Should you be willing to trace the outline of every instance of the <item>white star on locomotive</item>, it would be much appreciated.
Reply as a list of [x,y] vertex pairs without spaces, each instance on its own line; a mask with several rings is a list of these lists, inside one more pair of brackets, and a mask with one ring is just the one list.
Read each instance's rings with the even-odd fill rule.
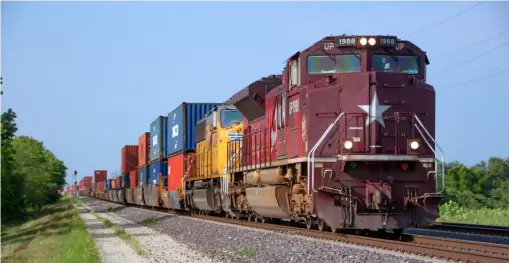
[[366,120],[366,126],[367,126],[376,119],[385,129],[385,124],[383,119],[382,114],[392,106],[388,105],[380,105],[378,99],[377,95],[375,90],[371,105],[358,105],[362,110],[368,114],[368,118]]

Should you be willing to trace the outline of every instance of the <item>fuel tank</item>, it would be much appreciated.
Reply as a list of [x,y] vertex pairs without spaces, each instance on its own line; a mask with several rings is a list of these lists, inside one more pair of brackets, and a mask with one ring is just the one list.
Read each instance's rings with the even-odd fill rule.
[[291,192],[289,186],[268,186],[266,187],[246,188],[246,196],[248,200],[249,205],[255,212],[261,216],[265,217],[276,218],[290,218],[288,196]]
[[213,188],[205,188],[207,189],[203,189],[193,190],[193,201],[197,208],[201,210],[212,211],[214,211],[215,204],[214,203],[213,192]]

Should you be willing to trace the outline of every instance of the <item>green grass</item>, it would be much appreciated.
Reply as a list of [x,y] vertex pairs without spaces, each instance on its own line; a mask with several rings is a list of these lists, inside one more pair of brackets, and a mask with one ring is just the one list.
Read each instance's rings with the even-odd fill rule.
[[476,209],[471,209],[459,206],[459,205],[451,200],[440,207],[440,218],[436,221],[442,222],[461,223],[465,223],[487,225],[509,226],[509,209],[490,209],[486,208]]
[[253,259],[257,256],[257,252],[256,251],[244,248],[236,251],[237,254],[241,256],[249,259]]
[[157,222],[155,217],[148,217],[144,219],[143,219],[141,223],[145,225],[152,225],[157,223]]
[[116,235],[120,238],[134,250],[137,254],[142,255],[144,254],[142,249],[140,245],[136,239],[122,228],[117,226],[107,219],[100,216],[96,214],[94,210],[91,210],[91,214],[98,218],[101,221],[107,226],[114,231]]
[[52,262],[62,263],[73,262],[79,263],[84,262],[101,262],[93,239],[88,232],[76,209],[73,208],[69,198],[64,198],[56,204],[46,206],[35,214],[31,216],[31,219],[19,224],[6,226],[2,226],[2,239],[1,248],[2,262],[29,262],[33,263]]

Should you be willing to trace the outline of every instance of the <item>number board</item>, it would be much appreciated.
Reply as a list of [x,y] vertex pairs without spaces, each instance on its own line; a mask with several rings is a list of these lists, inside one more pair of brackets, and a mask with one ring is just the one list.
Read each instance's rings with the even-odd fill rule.
[[395,37],[390,37],[387,36],[383,37],[379,37],[378,42],[379,45],[382,46],[396,46],[398,42],[398,39]]
[[337,37],[335,40],[335,46],[355,46],[357,43],[357,39],[356,37],[352,37],[340,36],[342,37]]

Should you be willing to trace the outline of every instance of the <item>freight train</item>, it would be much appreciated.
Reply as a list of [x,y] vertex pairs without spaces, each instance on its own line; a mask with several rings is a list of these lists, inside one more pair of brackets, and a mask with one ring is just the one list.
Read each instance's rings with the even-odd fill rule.
[[140,136],[138,145],[128,145],[122,148],[122,176],[94,183],[93,197],[142,206],[157,207],[257,221],[296,221],[310,228],[334,232],[344,229],[388,229],[399,232],[408,227],[423,227],[431,225],[439,216],[438,205],[444,188],[442,171],[438,166],[439,148],[434,139],[435,129],[435,90],[426,80],[426,68],[429,63],[426,53],[409,41],[401,40],[394,36],[342,36],[325,37],[308,48],[289,57],[282,74],[264,77],[251,83],[223,103],[183,103],[166,116],[159,116],[150,126],[150,131]]

